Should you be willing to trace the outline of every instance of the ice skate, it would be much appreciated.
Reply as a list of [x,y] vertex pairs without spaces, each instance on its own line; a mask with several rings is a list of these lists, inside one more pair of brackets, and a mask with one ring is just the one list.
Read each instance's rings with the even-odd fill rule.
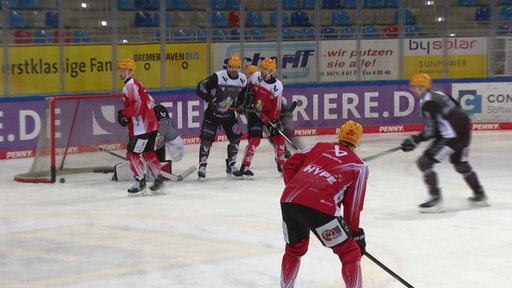
[[478,193],[476,193],[476,194],[472,196],[467,198],[470,206],[476,208],[481,207],[485,207],[489,206],[488,199],[488,197],[482,192]]
[[241,177],[245,178],[250,179],[254,176],[254,174],[249,168],[249,166],[241,165],[241,166],[240,170],[235,173],[237,174],[233,174],[237,177]]
[[135,183],[127,190],[129,198],[130,197],[136,197],[143,196],[146,188],[146,183],[145,178],[140,179],[136,178],[135,179]]
[[197,174],[198,174],[198,181],[204,181],[206,178],[206,167],[207,163],[200,163],[199,166]]
[[156,179],[154,181],[152,186],[150,186],[150,190],[154,192],[156,192],[160,191],[163,187],[164,186],[162,178],[164,178],[160,175],[158,175]]
[[420,212],[425,213],[439,213],[444,212],[442,205],[442,200],[440,195],[433,195],[426,201],[420,204],[419,203]]
[[230,178],[238,178],[242,177],[241,173],[236,169],[235,164],[237,162],[233,161],[229,161],[227,158],[226,161],[226,173],[229,179]]

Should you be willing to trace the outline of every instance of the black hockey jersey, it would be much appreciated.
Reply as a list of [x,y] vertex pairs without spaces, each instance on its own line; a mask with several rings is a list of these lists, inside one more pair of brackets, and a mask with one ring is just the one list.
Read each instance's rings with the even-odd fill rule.
[[468,129],[462,126],[468,126],[469,118],[460,107],[459,103],[452,97],[440,91],[434,90],[429,90],[422,95],[420,99],[420,109],[425,125],[424,130],[419,135],[419,140],[424,141],[433,138],[443,138],[448,139],[458,137],[457,131],[463,131]]
[[234,113],[232,110],[228,110],[228,107],[235,107],[244,102],[247,86],[247,78],[243,73],[239,72],[238,77],[234,78],[229,77],[227,70],[220,70],[199,83],[196,91],[197,95],[209,103],[207,112],[212,113],[214,117],[224,118],[229,117]]

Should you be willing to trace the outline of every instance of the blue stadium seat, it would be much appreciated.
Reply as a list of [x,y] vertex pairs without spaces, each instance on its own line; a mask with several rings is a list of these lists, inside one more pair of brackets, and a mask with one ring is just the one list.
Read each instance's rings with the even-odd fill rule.
[[296,39],[296,34],[294,30],[290,28],[284,28],[282,31],[282,39],[285,40],[292,40]]
[[224,0],[211,0],[212,8],[214,10],[221,10],[226,9],[226,1]]
[[212,40],[215,41],[223,41],[228,40],[229,36],[228,32],[226,30],[220,29],[216,29],[212,30]]
[[203,42],[207,40],[207,33],[206,29],[196,29],[195,34],[197,42],[198,41],[203,41]]
[[15,9],[19,8],[18,5],[18,1],[16,0],[8,0],[7,3],[8,7],[11,9]]
[[[276,12],[271,10],[269,18],[269,25],[272,26],[276,26],[277,21]],[[282,26],[289,26],[289,20],[288,15],[286,12],[282,12],[281,14],[281,18]]]
[[152,27],[153,25],[152,17],[150,16],[152,15],[147,12],[143,11],[137,11],[134,16],[134,21],[135,27]]
[[75,43],[89,43],[90,41],[90,37],[88,32],[81,30],[76,30],[72,32],[72,42]]
[[[159,0],[153,0],[152,3],[152,8],[154,9],[158,9],[156,10],[160,9],[160,5],[161,1]],[[165,9],[167,10],[171,8],[171,0],[165,0]]]
[[341,2],[341,0],[323,0],[322,3],[322,8],[325,9],[341,9],[343,6]]
[[346,11],[340,10],[336,10],[332,12],[332,25],[343,26],[348,26],[352,24],[351,22],[349,13]]
[[376,27],[372,26],[367,26],[369,27],[364,27],[362,31],[363,37],[364,38],[378,38],[382,37],[382,35],[380,29]]
[[135,9],[134,5],[133,0],[117,0],[117,8],[120,10],[133,10]]
[[345,0],[344,3],[344,8],[353,9],[355,9],[357,4],[356,3],[357,0]]
[[384,0],[383,6],[387,8],[398,8],[400,3],[399,2],[401,1],[397,0]]
[[34,41],[32,42],[39,44],[53,43],[53,34],[45,30],[38,30],[40,31],[35,31],[33,34]]
[[423,35],[423,33],[421,27],[415,25],[405,26],[405,37],[422,37]]
[[293,0],[283,0],[282,3],[282,7],[283,9],[292,10],[299,10],[302,8],[301,1]]
[[9,26],[12,28],[27,28],[28,26],[25,20],[23,13],[15,10],[9,10]]
[[237,27],[236,29],[232,29],[230,33],[231,37],[230,36],[230,40],[235,41],[239,41],[240,39],[240,31]]
[[190,4],[188,0],[172,0],[171,9],[176,10],[190,10],[191,8]]
[[[406,9],[405,10],[404,23],[407,25],[412,25],[416,24],[416,20],[414,16],[410,10]],[[395,10],[394,15],[394,24],[400,24],[400,10]]]
[[227,17],[225,13],[221,11],[215,11],[213,12],[212,13],[212,26],[217,27],[225,27],[229,26]]
[[334,39],[338,38],[337,32],[335,28],[329,27],[325,27],[321,29],[321,38],[324,39]]
[[480,22],[486,22],[490,21],[490,8],[486,6],[485,6],[477,9],[475,13],[475,21]]
[[188,30],[180,28],[175,31],[173,35],[173,39],[176,41],[193,41],[195,37],[193,32],[191,32]]
[[56,11],[47,11],[45,14],[45,25],[49,27],[56,28],[60,27],[59,26],[59,13]]
[[309,17],[308,13],[303,11],[296,11],[291,14],[291,25],[294,26],[310,26]]
[[259,40],[259,41],[267,39],[266,38],[265,32],[263,29],[257,28],[250,28],[249,31],[248,36],[249,34],[249,39],[255,40]]
[[140,10],[148,9],[152,9],[152,5],[151,0],[134,0],[134,7],[137,9],[142,9]]
[[512,0],[502,0],[502,4],[505,5],[512,5]]
[[512,20],[512,6],[504,6],[500,8],[498,18],[500,20],[505,20],[509,21]]
[[350,26],[352,27],[345,27],[341,28],[340,33],[340,38],[355,38],[357,31],[357,29],[358,28]]
[[499,35],[504,35],[508,34],[512,32],[512,30],[509,24],[505,23],[506,24],[502,24],[497,27],[496,28],[496,34]]
[[239,10],[240,6],[240,0],[226,0],[225,3],[225,9],[232,10]]
[[262,14],[258,11],[248,11],[246,17],[246,25],[250,27],[258,27],[265,26],[264,21],[263,23],[263,18]]
[[316,1],[317,0],[304,0],[303,3],[303,9],[315,9]]
[[[160,26],[161,17],[160,15],[160,11],[156,11],[153,16],[153,26],[158,27]],[[170,27],[173,26],[172,23],[171,16],[169,13],[165,13],[165,25],[166,27]]]
[[382,0],[364,0],[363,7],[368,8],[379,8],[383,7],[383,5]]
[[301,39],[311,40],[315,39],[315,29],[311,27],[305,27],[300,30],[299,29],[298,38]]
[[477,6],[477,0],[459,0],[458,3],[459,6]]
[[37,5],[36,0],[18,0],[17,5],[18,3],[18,8],[23,9],[36,9],[37,7]]
[[[161,39],[160,35],[161,37],[160,29],[155,29],[155,41],[160,41]],[[166,30],[165,32],[166,38],[165,36],[165,41],[170,41],[171,39],[170,35],[170,31],[168,30]]]

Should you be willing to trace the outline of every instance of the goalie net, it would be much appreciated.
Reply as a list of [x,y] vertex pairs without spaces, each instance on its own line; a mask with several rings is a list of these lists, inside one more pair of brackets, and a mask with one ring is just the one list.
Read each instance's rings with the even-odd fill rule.
[[123,155],[128,138],[127,129],[119,126],[117,122],[117,111],[123,108],[120,94],[102,94],[100,95],[66,96],[48,97],[45,102],[45,110],[35,155],[33,162],[28,172],[16,175],[14,179],[19,182],[44,183],[54,183],[59,175],[88,172],[111,172],[115,164],[121,160],[98,150],[101,148],[106,151],[117,151]]

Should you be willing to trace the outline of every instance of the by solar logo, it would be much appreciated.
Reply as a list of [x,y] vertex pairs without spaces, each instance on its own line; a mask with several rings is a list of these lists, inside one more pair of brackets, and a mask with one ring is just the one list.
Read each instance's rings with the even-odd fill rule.
[[458,100],[460,103],[461,107],[464,111],[470,115],[472,115],[483,112],[482,111],[482,95],[478,95],[477,90],[460,90],[458,96]]

